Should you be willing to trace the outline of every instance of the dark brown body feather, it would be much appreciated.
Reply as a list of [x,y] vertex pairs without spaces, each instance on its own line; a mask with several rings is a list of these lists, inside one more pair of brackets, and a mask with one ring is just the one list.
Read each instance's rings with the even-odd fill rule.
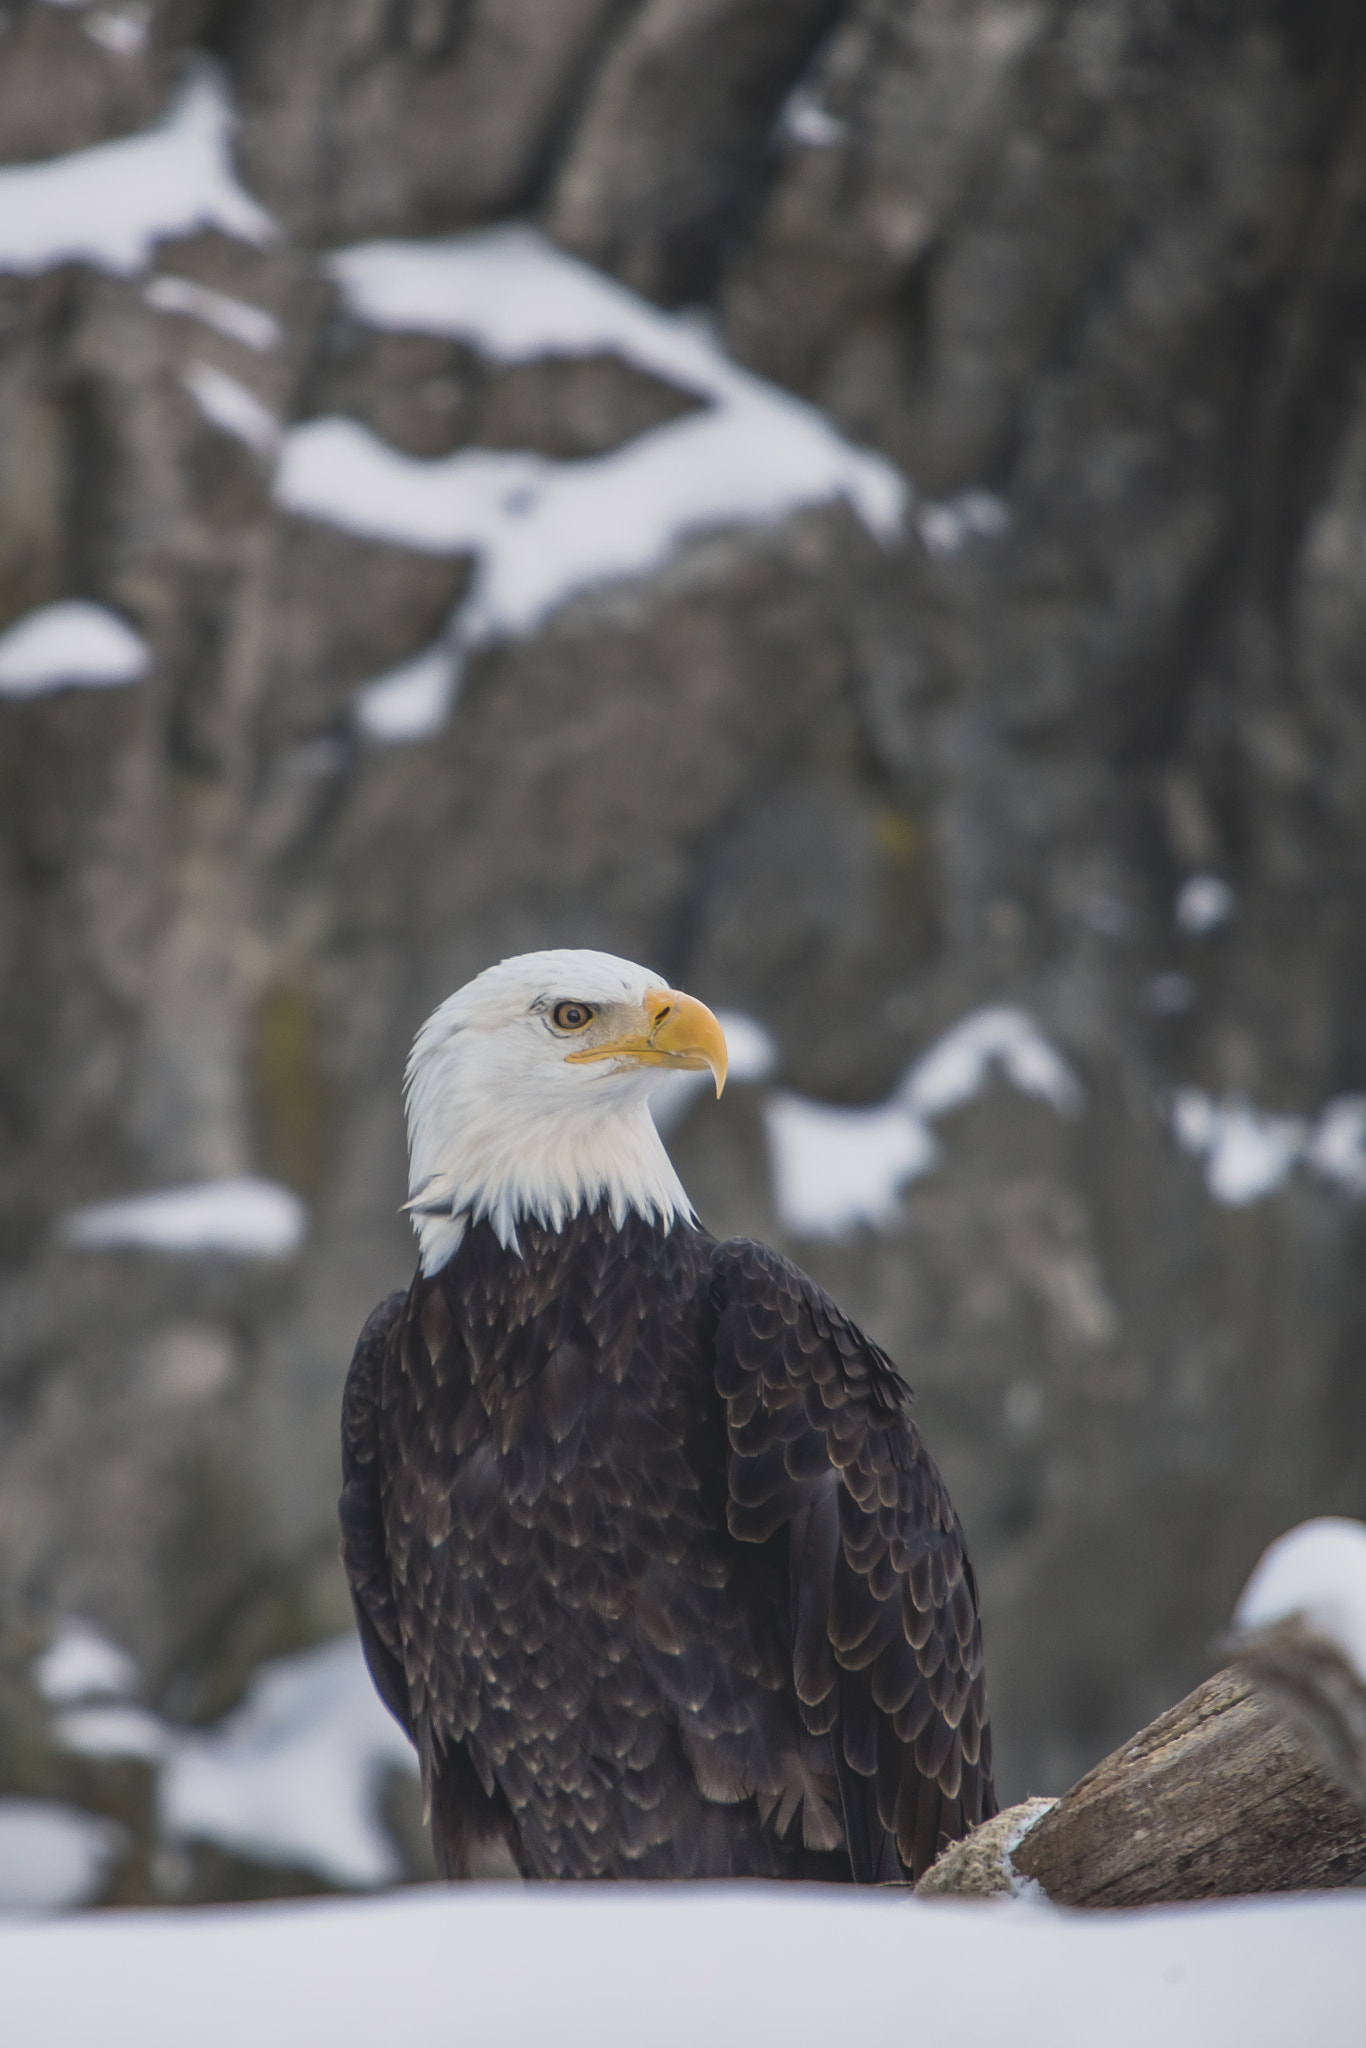
[[381,1695],[412,1736],[422,1758],[439,1867],[465,1875],[481,1838],[503,1836],[520,1870],[534,1877],[780,1876],[872,1880],[918,1875],[943,1845],[995,1810],[975,1582],[944,1486],[905,1411],[906,1390],[887,1358],[798,1270],[762,1246],[629,1218],[620,1230],[599,1210],[555,1233],[523,1224],[519,1254],[505,1251],[487,1224],[475,1225],[445,1269],[382,1304],[363,1331],[346,1385],[342,1547],[368,1661]]

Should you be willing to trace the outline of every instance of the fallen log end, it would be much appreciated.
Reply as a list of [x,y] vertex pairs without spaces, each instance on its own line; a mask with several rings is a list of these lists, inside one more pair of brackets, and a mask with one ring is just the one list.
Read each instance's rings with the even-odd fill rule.
[[1341,1887],[1366,1878],[1366,1811],[1328,1774],[1268,1701],[1239,1673],[1224,1670],[1105,1758],[1059,1801],[1031,1800],[1002,1814],[944,1853],[916,1888],[921,1896],[1000,1896],[1035,1889],[1056,1905],[1125,1907],[1271,1892]]
[[981,1898],[1016,1896],[1038,1888],[1016,1872],[1011,1856],[1030,1829],[1057,1805],[1056,1799],[1032,1798],[1006,1809],[975,1829],[970,1835],[946,1849],[914,1888],[917,1897],[966,1897]]

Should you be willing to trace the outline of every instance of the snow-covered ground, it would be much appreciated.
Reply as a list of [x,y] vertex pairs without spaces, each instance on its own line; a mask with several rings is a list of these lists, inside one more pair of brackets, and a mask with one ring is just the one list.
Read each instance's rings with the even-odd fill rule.
[[968,1904],[751,1885],[675,1888],[433,1888],[361,1902],[99,1915],[0,1930],[5,2048],[367,2048],[408,2041],[494,2048],[831,2048],[831,2043],[947,2041],[970,2048],[1359,2048],[1366,2031],[1366,1896],[1354,1893],[1131,1913],[1071,1915],[1024,1903]]

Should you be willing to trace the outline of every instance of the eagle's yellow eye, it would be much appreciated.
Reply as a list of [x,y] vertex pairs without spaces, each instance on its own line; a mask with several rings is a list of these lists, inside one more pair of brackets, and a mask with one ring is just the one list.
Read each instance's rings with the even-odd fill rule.
[[566,1001],[556,1005],[552,1013],[552,1021],[558,1029],[566,1031],[578,1031],[584,1029],[593,1020],[595,1012],[592,1006],[582,1003]]

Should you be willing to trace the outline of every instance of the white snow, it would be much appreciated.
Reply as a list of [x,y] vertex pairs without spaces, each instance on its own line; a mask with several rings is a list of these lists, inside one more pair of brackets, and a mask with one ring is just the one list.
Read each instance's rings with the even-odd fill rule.
[[789,96],[780,113],[775,133],[778,141],[794,148],[822,150],[840,147],[848,137],[847,123],[829,112],[809,87],[799,85]]
[[272,455],[280,440],[279,421],[248,387],[213,365],[196,361],[188,366],[183,375],[183,381],[206,418],[222,431],[240,440],[260,455]]
[[1047,1896],[1038,1880],[1024,1875],[1015,1869],[1012,1856],[1035,1825],[1058,1804],[1055,1798],[1026,1800],[1016,1819],[1006,1831],[1001,1844],[1002,1859],[1009,1872],[1011,1897],[1038,1906],[1047,1906]]
[[1257,1631],[1298,1616],[1315,1632],[1334,1643],[1366,1687],[1366,1524],[1346,1518],[1324,1517],[1301,1524],[1276,1540],[1264,1553],[1240,1597],[1233,1622],[1237,1631]]
[[0,696],[28,698],[67,687],[106,687],[132,683],[146,674],[152,658],[146,642],[115,613],[100,605],[77,599],[52,603],[26,615],[0,636]]
[[1185,1152],[1204,1159],[1206,1186],[1216,1199],[1234,1206],[1247,1205],[1285,1186],[1297,1164],[1303,1164],[1355,1197],[1366,1196],[1366,1097],[1356,1095],[1334,1098],[1312,1124],[1306,1119],[1266,1113],[1241,1097],[1217,1102],[1203,1091],[1185,1087],[1174,1092],[1171,1104],[1172,1127],[1178,1143]]
[[260,353],[277,347],[284,336],[281,324],[271,313],[251,303],[216,291],[179,275],[161,274],[152,278],[143,291],[144,300],[156,310],[174,315],[186,315]]
[[110,1866],[127,1841],[125,1831],[115,1823],[50,1799],[0,1798],[0,1915],[56,1912],[88,1904],[102,1891]]
[[83,1622],[72,1621],[63,1626],[34,1663],[34,1681],[40,1694],[50,1703],[64,1706],[100,1696],[118,1697],[134,1689],[138,1676],[137,1665],[128,1653]]
[[161,122],[140,133],[44,162],[0,168],[0,272],[36,273],[72,260],[120,274],[133,274],[147,266],[158,241],[215,227],[227,235],[260,245],[275,233],[274,223],[236,181],[228,149],[235,119],[227,95],[213,72],[203,69],[192,78]]
[[776,1091],[764,1105],[775,1206],[783,1226],[799,1235],[840,1237],[863,1225],[882,1228],[896,1217],[903,1188],[935,1166],[940,1150],[929,1124],[979,1094],[995,1068],[1018,1090],[1045,1100],[1062,1115],[1079,1109],[1084,1095],[1070,1068],[1025,1012],[1006,1006],[975,1011],[947,1032],[907,1072],[887,1103],[862,1110],[837,1107]]
[[56,1733],[65,1746],[82,1754],[102,1758],[128,1757],[159,1765],[168,1753],[168,1732],[165,1725],[150,1710],[134,1704],[86,1704],[61,1715],[56,1724]]
[[401,1873],[396,1852],[377,1814],[377,1796],[386,1770],[417,1771],[415,1751],[377,1697],[356,1637],[348,1635],[309,1651],[270,1662],[258,1671],[241,1705],[217,1727],[206,1731],[176,1728],[143,1710],[126,1707],[87,1708],[61,1717],[56,1730],[67,1747],[91,1756],[137,1756],[158,1765],[158,1814],[161,1830],[169,1839],[207,1839],[247,1857],[308,1867],[337,1885],[366,1887],[389,1883]]
[[924,504],[916,515],[916,527],[928,552],[937,559],[957,554],[971,540],[999,537],[1009,529],[1011,522],[1010,507],[996,495],[981,489],[971,489],[952,499]]
[[934,1118],[967,1102],[981,1091],[993,1065],[1020,1091],[1040,1097],[1060,1113],[1070,1114],[1080,1107],[1083,1091],[1066,1063],[1025,1012],[1004,1005],[974,1012],[951,1029],[911,1068],[902,1085],[901,1098],[908,1110],[919,1117]]
[[1324,1108],[1305,1147],[1304,1161],[1314,1170],[1356,1196],[1366,1196],[1366,1095],[1337,1097]]
[[362,722],[374,737],[412,739],[437,728],[450,708],[463,650],[534,631],[552,611],[580,592],[660,567],[690,534],[718,526],[771,524],[804,507],[844,498],[873,535],[887,542],[900,530],[909,487],[888,461],[845,442],[820,413],[730,362],[709,332],[695,320],[662,312],[524,227],[506,227],[433,243],[375,243],[340,253],[330,265],[352,316],[381,328],[458,338],[501,363],[610,353],[701,399],[702,408],[595,459],[559,463],[528,452],[468,449],[434,462],[403,456],[351,419],[323,418],[295,427],[284,441],[274,489],[283,507],[366,536],[435,553],[472,553],[476,575],[441,647],[366,688],[359,703]]
[[360,728],[371,738],[388,744],[425,738],[443,726],[453,704],[463,666],[460,651],[441,640],[416,657],[374,679],[359,692],[354,713]]
[[1176,897],[1173,915],[1177,928],[1191,936],[1203,936],[1219,928],[1232,918],[1236,909],[1236,893],[1226,881],[1212,874],[1200,873],[1189,877],[1182,885]]
[[262,2048],[359,2048],[404,2041],[568,2048],[826,2047],[837,2040],[952,2040],[958,2048],[1211,2048],[1226,2041],[1242,2048],[1359,2048],[1366,1986],[1366,1899],[1358,1891],[1091,1915],[1016,1904],[923,1900],[836,1888],[740,1884],[707,1886],[429,1887],[381,1899],[94,1915],[0,1932],[6,2048]]
[[895,1220],[902,1188],[931,1168],[938,1156],[938,1145],[926,1127],[894,1104],[866,1109],[836,1108],[778,1090],[764,1103],[764,1114],[776,1208],[783,1227],[799,1235],[842,1236],[862,1225],[881,1228]]
[[705,323],[691,316],[667,314],[525,226],[508,226],[441,241],[372,243],[338,253],[330,264],[352,316],[378,328],[427,333],[465,341],[490,359],[511,364],[544,358],[611,354],[686,391],[721,405],[779,407],[785,421],[792,413],[814,434],[860,513],[880,536],[898,532],[907,487],[897,471],[881,458],[849,448],[819,414],[729,361]]
[[1239,1098],[1219,1104],[1197,1089],[1178,1089],[1172,1101],[1172,1124],[1178,1144],[1187,1153],[1204,1158],[1206,1186],[1219,1202],[1242,1207],[1282,1187],[1304,1149],[1308,1128],[1302,1119],[1272,1116]]
[[355,421],[332,416],[295,427],[287,437],[276,482],[276,498],[289,510],[329,521],[352,531],[435,554],[479,551],[491,542],[496,561],[499,522],[521,522],[533,507],[540,481],[559,466],[534,455],[470,450],[433,462],[400,454]]
[[838,495],[834,433],[782,419],[778,400],[770,407],[706,411],[646,433],[600,459],[557,463],[532,454],[466,450],[439,461],[421,461],[391,449],[354,421],[327,418],[294,428],[286,438],[276,482],[277,499],[286,509],[330,521],[352,532],[434,553],[474,553],[479,565],[461,613],[459,639],[466,647],[533,632],[555,608],[581,591],[661,567],[688,534],[714,525],[775,523],[799,507]]
[[84,34],[115,56],[124,57],[134,55],[145,46],[151,23],[151,8],[143,3],[116,9],[102,10],[89,16],[83,24]]
[[59,1230],[64,1242],[83,1249],[138,1247],[178,1253],[216,1251],[241,1256],[288,1258],[301,1244],[308,1218],[304,1203],[288,1189],[273,1182],[246,1177],[223,1178],[93,1205],[66,1213]]

